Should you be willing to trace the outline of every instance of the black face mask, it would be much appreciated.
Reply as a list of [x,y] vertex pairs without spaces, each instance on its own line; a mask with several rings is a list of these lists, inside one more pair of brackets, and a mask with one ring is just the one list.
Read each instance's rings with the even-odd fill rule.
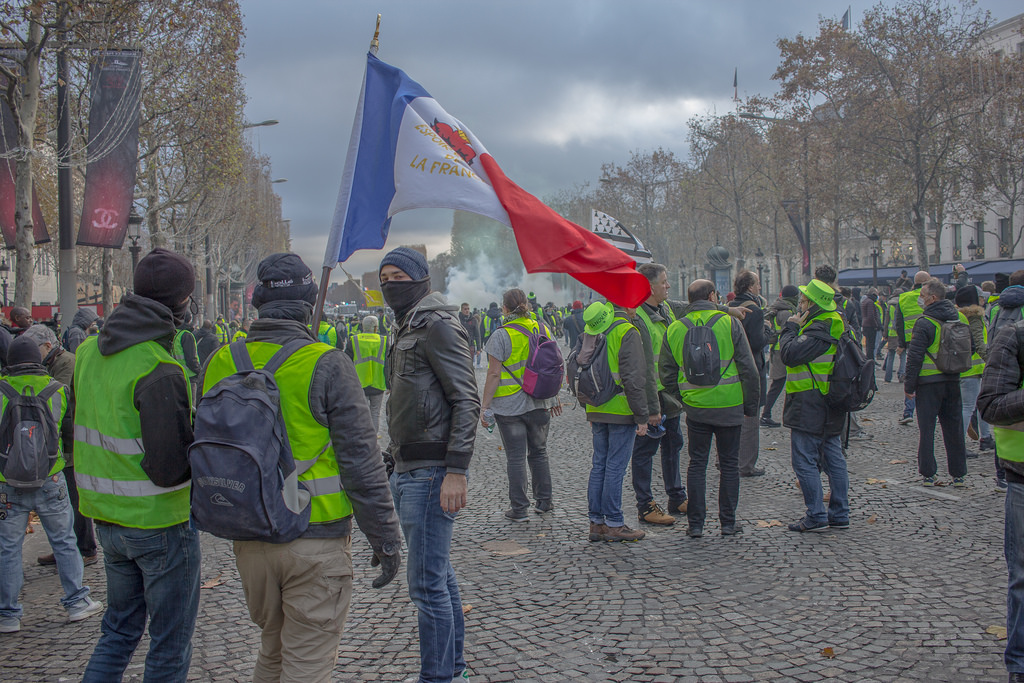
[[414,308],[417,303],[429,293],[430,289],[429,277],[418,280],[394,280],[386,282],[381,285],[382,294],[387,303],[395,312],[396,316],[400,321],[410,311]]

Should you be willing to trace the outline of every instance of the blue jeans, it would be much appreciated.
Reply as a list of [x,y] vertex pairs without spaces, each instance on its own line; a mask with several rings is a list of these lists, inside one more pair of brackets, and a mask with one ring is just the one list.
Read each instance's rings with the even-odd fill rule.
[[[791,457],[793,469],[798,479],[806,507],[805,522],[815,525],[826,523],[849,523],[849,511],[848,492],[849,482],[846,464],[842,452],[840,435],[823,437],[794,429],[791,432]],[[829,482],[830,490],[830,500],[827,513],[823,501],[823,490],[818,464],[822,459]]]
[[104,551],[108,604],[101,626],[101,634],[84,673],[83,683],[106,683],[120,680],[144,632],[148,612],[150,644],[145,663],[144,680],[163,683],[182,683],[186,681],[192,653],[191,641],[199,604],[201,558],[198,533],[186,523],[159,529],[137,529],[97,523],[98,536]]
[[464,656],[464,620],[458,584],[450,559],[450,549],[456,515],[443,511],[440,504],[440,488],[446,472],[445,467],[426,467],[391,475],[390,485],[407,547],[407,579],[410,597],[418,609],[418,621],[421,667],[418,683],[448,683],[466,668]]
[[897,378],[904,375],[905,369],[906,349],[890,349],[887,353],[885,361],[885,381],[888,382],[892,380],[895,361],[895,357],[898,353],[900,361],[899,367],[896,373]]
[[660,447],[662,476],[668,500],[669,512],[675,511],[687,498],[686,490],[682,482],[680,467],[680,454],[683,442],[679,415],[663,421],[666,431],[661,439],[635,436],[632,454],[632,484],[636,495],[638,511],[642,512],[654,499],[652,488],[652,479],[653,457]]
[[[961,389],[962,411],[962,415],[965,438],[967,430],[976,407],[977,399],[980,392],[981,376],[978,375],[969,377],[961,377],[960,383]],[[982,419],[979,410],[978,419],[978,434],[980,438],[990,437],[992,434],[990,425]]]
[[588,485],[588,514],[591,522],[597,524],[605,524],[610,527],[619,527],[624,525],[624,517],[622,509],[622,485],[626,469],[631,457],[636,431],[635,425],[592,422],[593,447],[594,451]]
[[35,489],[19,489],[0,482],[0,617],[22,618],[22,607],[18,600],[23,584],[22,548],[30,511],[35,511],[39,517],[54,553],[58,572],[64,593],[61,604],[67,609],[89,595],[89,588],[82,585],[83,577],[83,560],[77,549],[74,531],[74,518],[63,473],[61,472],[47,480],[42,487]]
[[1007,642],[1004,655],[1004,662],[1009,673],[1024,673],[1024,484],[1008,482],[1005,503],[1004,553],[1008,571],[1007,602]]

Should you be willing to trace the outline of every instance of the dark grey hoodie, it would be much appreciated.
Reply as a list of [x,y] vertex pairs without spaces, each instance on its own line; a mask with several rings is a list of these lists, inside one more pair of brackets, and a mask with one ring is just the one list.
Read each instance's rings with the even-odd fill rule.
[[78,346],[86,339],[88,329],[98,316],[92,309],[86,308],[80,308],[75,314],[70,325],[65,332],[62,341],[62,346],[67,350],[74,353]]
[[[941,299],[929,305],[915,323],[907,353],[904,389],[907,394],[916,394],[917,386],[947,381],[960,383],[960,374],[939,373],[934,375],[920,376],[926,351],[935,340],[937,329],[933,321],[944,322],[958,319],[958,312],[953,302],[947,299]],[[972,352],[976,351],[972,341]]]

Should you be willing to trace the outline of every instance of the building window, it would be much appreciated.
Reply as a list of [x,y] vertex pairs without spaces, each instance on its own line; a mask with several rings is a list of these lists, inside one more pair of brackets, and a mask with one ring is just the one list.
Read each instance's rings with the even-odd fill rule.
[[1001,218],[999,221],[999,251],[1000,257],[1009,257],[1012,252],[1012,238],[1009,218]]
[[975,224],[975,242],[977,247],[976,252],[976,259],[980,260],[985,258],[985,250],[984,245],[985,241],[984,228],[984,221],[977,221]]

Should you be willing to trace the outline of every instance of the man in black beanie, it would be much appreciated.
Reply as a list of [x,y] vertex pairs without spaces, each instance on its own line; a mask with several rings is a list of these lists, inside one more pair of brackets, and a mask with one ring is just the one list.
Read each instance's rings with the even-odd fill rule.
[[171,355],[176,328],[185,318],[194,281],[193,265],[180,254],[157,248],[138,262],[134,277],[134,289],[107,318],[99,335],[83,340],[76,353],[75,469],[81,514],[94,519],[104,554],[108,601],[98,641],[84,673],[84,683],[104,683],[121,678],[144,631],[148,613],[150,642],[144,675],[147,680],[185,682],[192,654],[191,639],[198,610],[201,556],[198,533],[189,526],[191,473],[186,451],[193,440],[190,388],[184,369]]
[[[381,575],[371,584],[379,589],[396,577],[401,561],[401,535],[374,428],[354,364],[340,349],[319,342],[309,329],[318,290],[310,270],[296,254],[278,253],[260,262],[252,302],[259,314],[244,341],[254,367],[263,368],[281,347],[296,340],[308,342],[289,356],[275,373],[289,440],[299,475],[298,482],[312,494],[310,524],[300,537],[288,543],[274,544],[257,541],[236,541],[233,547],[251,619],[263,630],[254,676],[255,681],[329,681],[353,591],[351,545],[353,514],[374,552],[373,564],[381,564]],[[236,370],[230,346],[213,352],[202,371],[201,386],[204,394]]]
[[383,298],[395,312],[397,332],[389,345],[385,367],[391,389],[388,401],[389,458],[393,467],[391,486],[408,550],[407,576],[410,596],[419,608],[420,683],[447,683],[466,674],[463,613],[456,576],[449,557],[455,516],[467,503],[467,473],[473,450],[480,405],[467,333],[442,294],[431,292],[426,258],[419,252],[402,246],[385,255],[379,270]]

